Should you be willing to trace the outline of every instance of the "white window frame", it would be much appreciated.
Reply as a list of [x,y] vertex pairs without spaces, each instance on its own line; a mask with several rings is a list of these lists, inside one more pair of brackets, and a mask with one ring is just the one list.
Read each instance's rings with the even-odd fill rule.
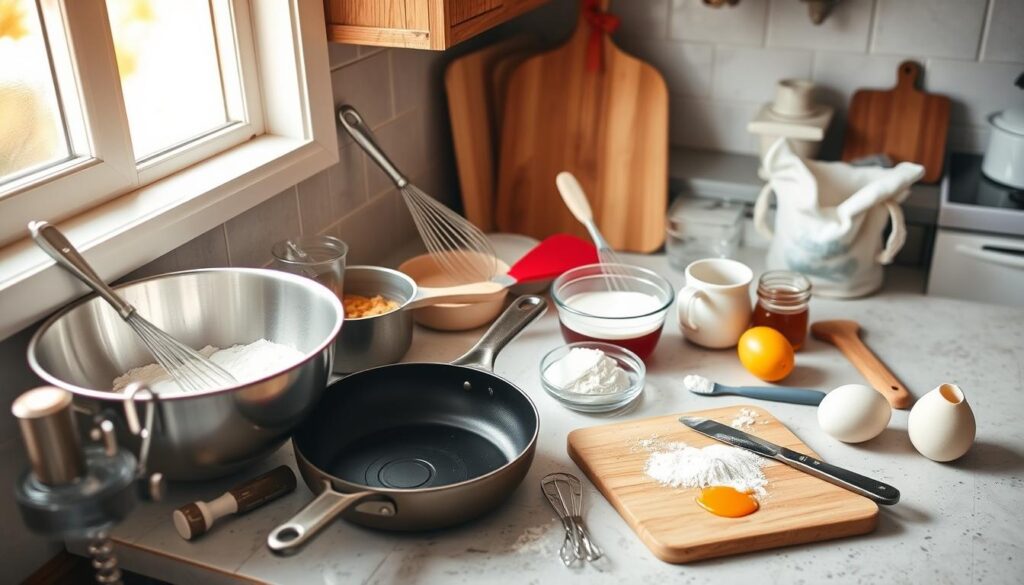
[[[130,139],[124,131],[117,136],[92,135],[94,160],[65,162],[64,175],[45,187],[62,190],[47,200],[25,194],[24,206],[36,218],[53,219],[53,200],[66,207],[72,181],[81,181],[81,171],[89,172],[89,187],[110,188],[115,197],[94,208],[85,203],[58,224],[104,279],[114,280],[337,162],[338,156],[322,0],[232,0],[236,10],[247,10],[252,31],[238,31],[240,42],[251,42],[256,58],[249,64],[255,71],[244,76],[261,98],[261,110],[250,115],[262,128],[262,134],[241,139],[230,132],[212,133],[183,158],[155,159],[137,167],[135,161],[116,156]],[[88,291],[56,265],[29,240],[27,236],[0,248],[0,339],[5,338]],[[109,38],[105,43],[106,59],[82,62],[76,75],[89,77],[88,87],[120,88]],[[121,103],[84,91],[81,107],[85,116]],[[61,3],[70,17],[74,11],[103,9],[102,0],[69,0]],[[169,176],[143,186],[147,178],[173,171]],[[5,207],[0,222],[0,234],[8,215]],[[65,18],[65,22],[76,23],[86,19]],[[241,143],[223,150],[233,140]]]

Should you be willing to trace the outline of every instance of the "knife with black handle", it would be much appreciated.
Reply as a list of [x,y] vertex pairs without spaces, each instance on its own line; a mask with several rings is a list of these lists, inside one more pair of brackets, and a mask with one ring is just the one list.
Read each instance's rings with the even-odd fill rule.
[[750,451],[764,457],[778,461],[818,478],[866,497],[882,505],[892,505],[898,503],[901,493],[894,487],[884,483],[766,441],[755,436],[709,419],[694,417],[680,417],[679,422],[699,433],[721,442]]

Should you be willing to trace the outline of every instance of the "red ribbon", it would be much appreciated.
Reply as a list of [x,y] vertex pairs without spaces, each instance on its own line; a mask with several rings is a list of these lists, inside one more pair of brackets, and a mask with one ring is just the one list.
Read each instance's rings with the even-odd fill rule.
[[588,41],[587,58],[587,66],[590,71],[603,70],[604,64],[603,38],[605,34],[612,34],[620,24],[620,18],[614,15],[600,10],[600,0],[583,0],[583,15],[591,30]]

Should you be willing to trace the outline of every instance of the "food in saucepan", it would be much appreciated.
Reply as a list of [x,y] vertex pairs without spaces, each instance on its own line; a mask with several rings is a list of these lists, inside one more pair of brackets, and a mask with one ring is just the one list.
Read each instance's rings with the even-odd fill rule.
[[356,319],[381,315],[395,311],[400,307],[399,303],[395,301],[378,294],[371,297],[353,294],[345,294],[342,299],[345,311],[346,318],[352,319]]

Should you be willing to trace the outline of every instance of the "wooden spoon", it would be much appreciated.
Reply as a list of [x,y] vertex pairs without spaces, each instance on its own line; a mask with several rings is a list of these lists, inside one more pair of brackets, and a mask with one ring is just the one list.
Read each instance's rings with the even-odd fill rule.
[[865,377],[874,389],[883,395],[895,409],[908,409],[913,404],[913,398],[904,385],[899,380],[860,339],[859,333],[860,327],[857,322],[850,320],[831,320],[815,322],[811,326],[811,333],[815,338],[835,345]]

